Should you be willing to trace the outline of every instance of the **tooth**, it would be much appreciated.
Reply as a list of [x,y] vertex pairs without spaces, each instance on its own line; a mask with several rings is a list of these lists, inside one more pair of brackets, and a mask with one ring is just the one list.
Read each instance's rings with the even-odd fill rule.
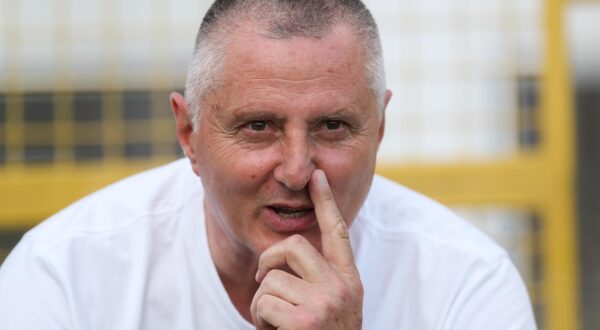
[[295,211],[287,209],[283,209],[278,211],[278,212],[282,217],[289,218],[294,218],[299,217],[305,214],[306,212],[305,210]]

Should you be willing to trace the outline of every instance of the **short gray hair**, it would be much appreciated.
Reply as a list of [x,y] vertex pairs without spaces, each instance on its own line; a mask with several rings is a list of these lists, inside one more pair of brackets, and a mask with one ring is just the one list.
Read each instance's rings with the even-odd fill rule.
[[236,23],[245,19],[266,23],[265,38],[286,39],[295,36],[320,38],[327,34],[338,24],[347,24],[353,28],[363,45],[366,54],[365,67],[368,83],[376,98],[379,112],[383,113],[386,84],[382,51],[378,28],[370,12],[360,0],[216,0],[205,15],[196,37],[193,58],[188,69],[185,96],[191,112],[195,129],[200,121],[201,103],[207,93],[217,88],[219,76],[224,68],[225,49],[228,43],[228,32]]

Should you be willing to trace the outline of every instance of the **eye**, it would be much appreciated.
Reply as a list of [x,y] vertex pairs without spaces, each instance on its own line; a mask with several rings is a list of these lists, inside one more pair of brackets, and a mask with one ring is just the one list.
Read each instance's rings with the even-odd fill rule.
[[258,142],[259,141],[265,141],[274,138],[277,132],[277,127],[272,121],[268,120],[250,120],[243,124],[240,128],[239,132],[241,137],[242,137],[248,141]]
[[254,131],[262,131],[266,130],[267,126],[267,122],[265,121],[253,121],[248,124],[248,128]]
[[336,120],[327,120],[324,124],[327,130],[336,130],[340,129],[343,125],[343,122]]
[[352,133],[352,126],[348,122],[344,120],[334,119],[323,119],[319,124],[315,132],[319,135],[318,136],[324,140],[333,142],[343,140],[349,137]]

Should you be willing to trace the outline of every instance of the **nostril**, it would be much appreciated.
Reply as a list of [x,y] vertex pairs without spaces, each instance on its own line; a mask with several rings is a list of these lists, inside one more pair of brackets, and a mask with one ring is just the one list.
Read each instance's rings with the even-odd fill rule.
[[306,188],[311,176],[313,168],[312,159],[308,145],[304,139],[299,138],[294,141],[289,141],[286,143],[281,145],[281,162],[274,170],[275,179],[285,186],[288,189],[294,191],[299,191]]
[[298,191],[304,189],[307,185],[310,179],[310,173],[308,167],[295,167],[282,165],[275,170],[275,179],[278,181],[288,189],[294,191]]
[[288,189],[292,191],[298,191],[302,190],[306,188],[309,180],[307,176],[291,175],[286,175],[281,179],[277,180],[279,181]]

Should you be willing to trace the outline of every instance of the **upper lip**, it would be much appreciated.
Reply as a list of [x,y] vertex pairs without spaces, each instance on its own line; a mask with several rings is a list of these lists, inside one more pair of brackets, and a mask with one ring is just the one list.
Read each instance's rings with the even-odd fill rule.
[[315,207],[310,203],[272,203],[274,204],[269,204],[268,207],[281,209],[296,210],[301,210],[312,209]]

